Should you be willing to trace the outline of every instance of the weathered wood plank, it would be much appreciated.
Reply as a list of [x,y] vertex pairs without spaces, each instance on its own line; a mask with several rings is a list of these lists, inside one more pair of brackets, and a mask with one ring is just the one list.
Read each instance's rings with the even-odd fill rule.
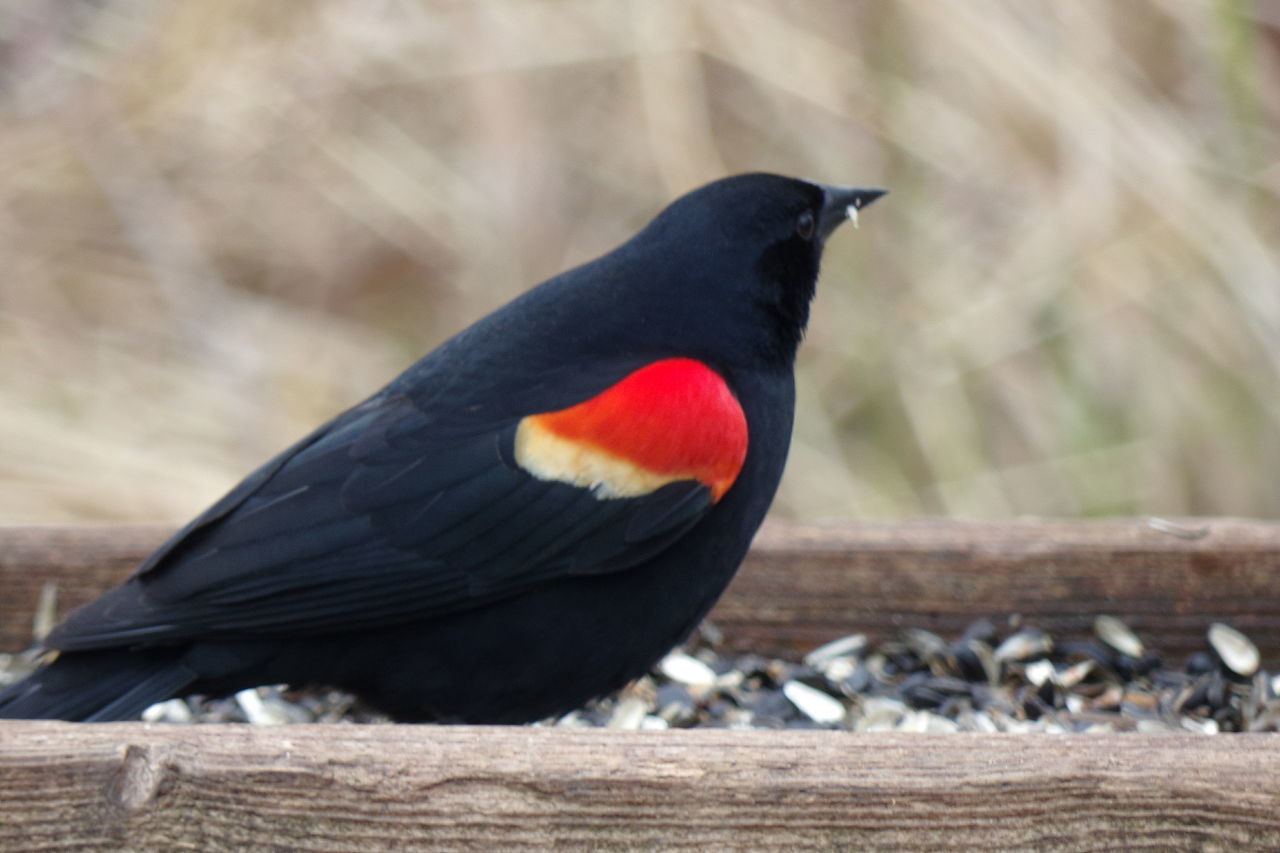
[[[757,540],[748,561],[712,617],[734,647],[766,653],[792,653],[855,630],[884,638],[906,624],[954,636],[976,617],[1017,613],[1061,637],[1086,633],[1096,613],[1119,615],[1173,660],[1203,646],[1207,623],[1221,619],[1246,632],[1262,649],[1266,665],[1280,653],[1280,524],[1233,519],[1186,519],[1156,526],[1142,520],[957,522],[931,520],[815,526],[767,526]],[[31,617],[42,584],[55,581],[63,614],[123,579],[170,531],[159,527],[0,527],[0,650],[16,650],[30,643]]]
[[1224,621],[1245,632],[1262,649],[1265,667],[1280,656],[1280,524],[1242,519],[1202,518],[1161,522],[1133,519],[1095,521],[1019,520],[971,522],[932,520],[765,528],[757,538],[750,558],[711,618],[738,647],[766,650],[805,649],[855,629],[883,639],[904,626],[923,627],[953,638],[981,615],[1001,619],[1015,613],[1059,637],[1087,635],[1097,614],[1117,615],[1174,663],[1190,652],[1206,648],[1205,631],[1211,621]]
[[129,576],[140,561],[154,550],[173,530],[162,526],[41,525],[0,527],[0,651],[17,651],[29,646],[32,639],[32,622],[42,588],[48,583],[55,584],[59,614],[63,615],[97,597]]
[[1280,735],[1190,736],[952,736],[703,730],[661,732],[408,726],[197,727],[9,722],[0,725],[0,851],[91,850],[486,850],[552,847],[558,850],[662,849],[667,850],[1101,850],[1110,849],[1263,851],[1280,847]]

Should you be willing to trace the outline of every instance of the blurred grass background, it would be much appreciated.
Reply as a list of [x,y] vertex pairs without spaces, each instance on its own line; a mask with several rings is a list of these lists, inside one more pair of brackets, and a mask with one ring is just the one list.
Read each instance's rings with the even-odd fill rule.
[[96,520],[183,521],[312,425],[362,398],[454,331],[541,279],[614,246],[680,192],[730,172],[761,169],[892,189],[892,195],[832,241],[801,367],[797,434],[775,518],[1183,513],[1280,516],[1280,5],[1242,0],[1074,0],[1068,4],[1011,0],[697,0],[318,0],[312,3],[0,0],[0,522]]

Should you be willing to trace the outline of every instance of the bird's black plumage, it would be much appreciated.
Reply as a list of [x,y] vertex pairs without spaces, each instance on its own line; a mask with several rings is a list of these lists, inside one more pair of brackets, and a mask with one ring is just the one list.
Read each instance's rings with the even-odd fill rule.
[[[263,683],[322,683],[349,688],[402,719],[517,723],[568,710],[639,675],[697,625],[732,577],[777,488],[785,459],[794,410],[793,362],[813,294],[823,243],[848,206],[862,207],[882,194],[757,174],[723,179],[680,198],[619,249],[540,285],[452,338],[363,403],[341,414],[260,468],[165,543],[125,584],[69,616],[44,642],[58,657],[0,695],[0,716],[99,720],[130,718],[155,701],[189,693],[223,693]],[[691,359],[720,377],[740,406],[748,438],[742,467],[720,500],[698,478],[678,478],[619,498],[598,488],[535,475],[518,458],[515,435],[523,419],[595,399],[640,369],[667,359]]]

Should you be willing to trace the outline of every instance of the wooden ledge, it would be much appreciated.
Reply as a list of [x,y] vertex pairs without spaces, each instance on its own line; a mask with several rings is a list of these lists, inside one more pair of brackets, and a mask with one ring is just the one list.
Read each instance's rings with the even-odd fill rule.
[[[289,727],[98,725],[0,721],[0,851],[140,849],[441,850],[529,849],[854,850],[1124,849],[1270,851],[1280,847],[1280,735],[942,735],[700,730],[668,732],[400,726],[293,726]],[[1225,620],[1249,634],[1270,661],[1280,649],[1280,524],[1227,519],[1194,519],[1172,522],[921,522],[767,528],[713,617],[733,646],[765,653],[792,652],[855,630],[884,637],[907,625],[955,635],[976,617],[1017,613],[1059,636],[1084,633],[1100,611],[1121,617],[1168,657],[1203,648],[1207,623]],[[64,611],[120,581],[168,532],[161,528],[0,528],[0,649],[25,646],[39,589],[54,581]]]
[[430,726],[169,726],[11,722],[0,725],[0,850],[106,849],[491,850],[549,847],[559,850],[798,850],[1083,850],[1124,849],[1260,851],[1280,849],[1280,735],[1191,736],[1099,735],[1042,736],[875,734],[703,730],[658,732]]
[[[883,639],[905,626],[925,628],[952,637],[982,615],[1002,619],[1014,613],[1060,637],[1087,634],[1097,613],[1118,615],[1175,665],[1187,653],[1205,648],[1205,630],[1211,621],[1224,621],[1245,632],[1262,649],[1265,667],[1280,651],[1280,523],[1216,518],[1211,519],[1072,521],[1024,520],[990,522],[922,521],[765,527],[739,575],[711,617],[733,648],[768,654],[794,654],[855,630]],[[32,615],[42,586],[55,583],[62,614],[120,582],[171,530],[161,527],[0,527],[0,651],[14,651],[30,645]]]

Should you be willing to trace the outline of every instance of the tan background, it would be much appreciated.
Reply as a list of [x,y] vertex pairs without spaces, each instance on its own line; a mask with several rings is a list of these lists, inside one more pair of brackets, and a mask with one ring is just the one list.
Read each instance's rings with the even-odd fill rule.
[[760,169],[890,188],[894,193],[832,242],[801,368],[797,442],[776,511],[778,517],[1151,513],[1280,514],[1280,5],[1227,0],[864,2],[577,0],[462,2],[323,0],[313,3],[0,0],[0,521],[184,520],[274,451],[334,412],[360,399],[447,335],[539,280],[612,247],[681,191],[729,172]]

